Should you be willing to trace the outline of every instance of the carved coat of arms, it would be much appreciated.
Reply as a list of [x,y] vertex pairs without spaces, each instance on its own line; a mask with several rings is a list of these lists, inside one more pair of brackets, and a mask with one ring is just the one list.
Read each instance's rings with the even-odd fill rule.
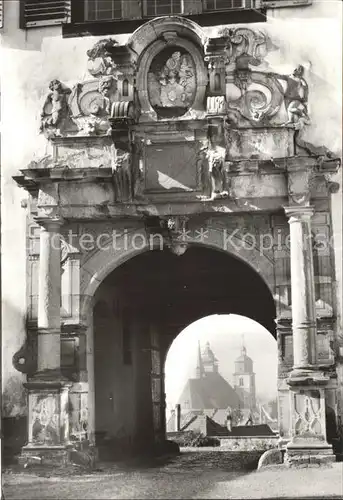
[[182,53],[176,50],[165,60],[156,64],[153,62],[151,70],[148,74],[148,89],[150,102],[153,107],[170,108],[189,108],[193,102],[196,88],[196,80],[194,64],[191,56],[187,53]]

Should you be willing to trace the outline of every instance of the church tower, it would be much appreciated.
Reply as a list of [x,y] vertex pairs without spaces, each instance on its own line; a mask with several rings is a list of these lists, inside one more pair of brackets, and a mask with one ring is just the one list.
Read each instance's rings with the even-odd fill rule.
[[198,347],[198,358],[196,372],[196,378],[198,379],[203,378],[206,374],[211,373],[218,373],[218,361],[213,352],[210,346],[210,342],[207,342],[205,348],[201,352],[200,342],[199,340]]
[[243,343],[241,351],[241,355],[236,359],[235,364],[235,371],[233,375],[234,379],[234,388],[237,394],[243,402],[243,406],[242,409],[250,409],[252,410],[256,408],[256,397],[255,374],[253,370],[253,362],[251,358],[247,356],[247,352],[243,341]]
[[218,373],[218,361],[210,347],[210,343],[208,342],[207,342],[202,354],[202,363],[203,369],[205,373]]

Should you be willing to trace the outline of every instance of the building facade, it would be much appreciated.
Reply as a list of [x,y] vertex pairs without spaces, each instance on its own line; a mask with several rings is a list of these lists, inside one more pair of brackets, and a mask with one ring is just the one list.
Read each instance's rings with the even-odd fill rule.
[[342,432],[343,344],[341,302],[342,283],[340,158],[341,154],[341,2],[295,0],[230,2],[193,0],[156,2],[109,0],[107,9],[98,1],[43,1],[39,7],[32,1],[3,2],[3,21],[1,29],[2,249],[2,388],[4,438],[20,444],[22,456],[41,454],[47,460],[66,460],[68,447],[87,440],[93,447],[104,434],[136,450],[163,444],[165,437],[164,359],[171,342],[186,325],[208,314],[233,313],[247,316],[261,323],[277,338],[279,357],[278,392],[280,445],[287,447],[286,462],[334,460],[332,444],[327,441],[327,416],[331,415],[331,436],[338,443]]

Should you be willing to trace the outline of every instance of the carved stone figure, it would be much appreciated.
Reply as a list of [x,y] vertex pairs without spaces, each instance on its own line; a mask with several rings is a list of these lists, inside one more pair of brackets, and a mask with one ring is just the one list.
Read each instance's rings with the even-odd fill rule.
[[61,130],[68,113],[67,96],[71,92],[70,89],[63,87],[62,83],[56,79],[50,82],[49,87],[51,91],[46,98],[41,115],[41,122],[40,131],[46,134],[48,137],[53,136],[62,136]]
[[115,70],[116,66],[112,58],[110,50],[118,43],[114,40],[109,38],[110,39],[104,39],[97,42],[96,43],[93,48],[87,51],[88,61],[88,70],[91,75],[97,77],[104,75],[109,75]]
[[157,106],[167,108],[187,108],[191,105],[194,98],[196,88],[196,84],[194,64],[189,54],[183,54],[179,51],[175,51],[163,64],[160,70],[152,71],[148,72],[148,86],[149,98],[152,106]]
[[287,86],[284,97],[284,100],[288,116],[288,120],[284,125],[292,124],[296,125],[300,121],[298,128],[309,122],[308,109],[307,111],[308,91],[308,86],[303,76],[304,74],[304,68],[302,65],[298,65],[294,70],[292,74],[283,78],[287,81]]
[[139,140],[134,141],[133,150],[132,167],[133,177],[133,194],[134,198],[143,198],[144,182],[144,171],[143,148],[143,141]]
[[99,83],[99,87],[98,87],[100,94],[104,97],[104,101],[105,105],[104,108],[105,112],[109,115],[111,114],[111,106],[113,99],[111,101],[111,98],[116,90],[117,86],[117,82],[113,75],[108,75],[100,78]]
[[113,174],[113,179],[116,192],[116,200],[122,202],[131,200],[132,196],[132,188],[133,190],[132,182],[131,159],[131,153],[127,151],[118,150],[116,147],[114,150],[114,160],[112,164]]
[[211,177],[212,199],[225,197],[228,196],[226,177],[225,162],[225,149],[217,147],[217,148],[208,150],[209,173]]

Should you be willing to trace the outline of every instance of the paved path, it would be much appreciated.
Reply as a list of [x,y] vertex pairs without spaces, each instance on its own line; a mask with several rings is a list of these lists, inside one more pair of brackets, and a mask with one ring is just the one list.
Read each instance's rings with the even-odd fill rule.
[[227,455],[222,452],[214,451],[193,452],[184,451],[181,455],[170,459],[143,466],[102,465],[100,470],[92,473],[66,474],[55,470],[52,474],[42,471],[20,472],[12,470],[4,471],[3,478],[3,488],[5,500],[56,499],[170,499],[202,499],[206,498],[247,499],[296,498],[307,499],[312,498],[343,499],[343,463],[335,463],[332,467],[289,470],[279,467],[268,467],[259,471],[247,471],[237,470],[237,463],[233,458],[228,460]]

